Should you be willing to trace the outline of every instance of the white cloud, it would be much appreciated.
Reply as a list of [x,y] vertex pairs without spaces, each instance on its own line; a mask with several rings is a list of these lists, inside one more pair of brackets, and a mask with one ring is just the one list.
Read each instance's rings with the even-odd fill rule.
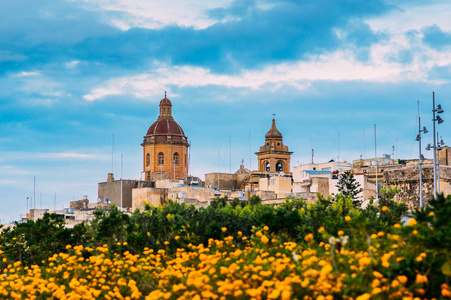
[[224,75],[211,73],[209,69],[187,66],[161,67],[152,72],[128,77],[122,77],[109,80],[91,91],[91,93],[84,96],[86,100],[91,101],[114,95],[129,94],[139,98],[146,98],[160,92],[163,88],[170,90],[170,86],[185,87],[193,87],[215,85],[235,88],[264,89],[275,90],[285,85],[290,85],[299,89],[308,88],[313,81],[321,80],[332,81],[346,81],[359,80],[377,82],[428,81],[428,73],[434,66],[445,66],[451,64],[451,52],[438,52],[418,44],[419,51],[413,53],[413,62],[408,64],[398,63],[395,58],[401,50],[410,50],[409,42],[403,37],[395,36],[391,41],[375,45],[371,49],[370,60],[366,62],[358,61],[351,51],[339,51],[329,54],[311,57],[309,61],[302,61],[272,65],[260,70],[247,70],[237,75]]
[[[15,160],[30,159],[38,160],[40,159],[44,160],[53,159],[94,159],[98,160],[109,159],[109,157],[105,155],[101,154],[86,153],[70,152],[60,152],[38,153],[15,152],[13,153],[0,153],[4,156],[8,157],[9,161]],[[0,169],[9,169],[14,168],[11,166],[0,166]]]
[[41,74],[41,73],[37,71],[31,72],[22,71],[22,72],[14,74],[15,77],[26,77],[37,76]]
[[115,26],[123,30],[127,30],[132,27],[137,27],[153,29],[160,28],[171,25],[175,25],[184,27],[205,28],[210,26],[218,21],[208,18],[207,11],[216,8],[227,7],[233,0],[217,0],[213,1],[203,0],[193,2],[184,0],[154,0],[150,1],[146,0],[80,0],[90,9],[112,12],[114,13],[119,12],[125,13],[125,16],[115,17],[111,17],[110,22]]
[[425,1],[417,6],[413,3],[407,2],[405,6],[401,6],[401,11],[395,10],[382,17],[378,16],[372,19],[366,20],[372,30],[389,32],[393,34],[403,34],[407,31],[412,30],[420,30],[424,27],[433,25],[435,24],[442,28],[442,30],[451,31],[450,13],[451,9],[451,2],[447,0],[437,3],[430,3],[430,1]]
[[75,69],[78,65],[81,62],[78,60],[75,60],[65,63],[65,67],[68,69]]

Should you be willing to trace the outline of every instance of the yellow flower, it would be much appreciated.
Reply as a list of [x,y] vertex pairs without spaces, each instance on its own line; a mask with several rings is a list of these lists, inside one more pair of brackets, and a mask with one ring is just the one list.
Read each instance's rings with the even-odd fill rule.
[[268,226],[264,226],[263,229],[264,231],[268,231],[269,229],[269,227]]
[[389,208],[386,206],[384,206],[381,208],[382,212],[386,212]]
[[127,242],[123,242],[123,245],[126,246],[129,244]]
[[428,279],[427,277],[420,274],[417,274],[416,279],[416,283],[428,283]]
[[175,236],[174,238],[175,240],[179,240],[180,238],[180,236]]
[[373,276],[377,278],[381,278],[384,276],[382,274],[376,271],[373,271]]
[[344,235],[344,232],[341,230],[340,231],[339,230],[337,234],[339,235],[337,236],[340,236]]
[[243,233],[240,231],[238,231],[237,234],[241,236]]
[[318,230],[318,233],[320,233],[324,231],[326,229],[324,227],[320,227]]
[[401,226],[401,225],[397,223],[396,225],[395,223],[393,227],[396,228],[400,228]]
[[398,276],[397,275],[397,280],[401,283],[403,284],[407,282],[408,280],[408,278],[406,276],[402,275]]
[[282,291],[281,299],[283,300],[287,300],[290,299],[291,295],[291,292],[287,290],[283,290],[285,291]]
[[429,216],[435,217],[433,216],[435,216],[434,212],[431,211],[428,215]]
[[351,221],[351,217],[350,216],[346,216],[345,219],[346,223],[347,222]]
[[267,235],[262,235],[261,237],[261,241],[266,244],[267,242],[268,244],[269,240],[266,236]]
[[413,219],[410,219],[407,225],[409,226],[413,226],[417,224],[417,223],[416,219],[412,218]]
[[369,300],[371,297],[371,295],[367,293],[366,293],[362,295],[361,295],[356,298],[356,300]]

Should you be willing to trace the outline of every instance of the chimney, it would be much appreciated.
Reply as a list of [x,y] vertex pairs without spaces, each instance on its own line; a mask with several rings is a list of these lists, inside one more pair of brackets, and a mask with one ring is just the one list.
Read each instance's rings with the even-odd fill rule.
[[113,182],[114,180],[114,174],[112,173],[108,173],[107,183],[108,182]]

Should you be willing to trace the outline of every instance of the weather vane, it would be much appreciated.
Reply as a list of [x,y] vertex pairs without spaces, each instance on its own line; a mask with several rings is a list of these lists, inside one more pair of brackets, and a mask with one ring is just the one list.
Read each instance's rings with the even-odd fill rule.
[[275,117],[276,115],[277,114],[273,113],[272,116]]

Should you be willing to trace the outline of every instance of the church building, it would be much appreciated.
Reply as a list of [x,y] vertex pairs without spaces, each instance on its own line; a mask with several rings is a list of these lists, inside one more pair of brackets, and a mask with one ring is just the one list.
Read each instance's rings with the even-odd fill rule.
[[182,128],[174,119],[172,115],[172,103],[167,97],[165,92],[165,97],[160,101],[159,108],[159,116],[155,122],[150,126],[145,136],[141,145],[143,148],[143,165],[142,180],[180,179],[182,179],[188,174],[188,150],[189,144]]
[[259,152],[255,153],[258,159],[258,170],[266,172],[279,172],[290,173],[290,159],[292,152],[288,152],[288,147],[283,144],[283,137],[282,133],[278,130],[275,123],[275,119],[273,117],[272,121],[272,125],[269,131],[265,135],[265,144],[259,148]]

